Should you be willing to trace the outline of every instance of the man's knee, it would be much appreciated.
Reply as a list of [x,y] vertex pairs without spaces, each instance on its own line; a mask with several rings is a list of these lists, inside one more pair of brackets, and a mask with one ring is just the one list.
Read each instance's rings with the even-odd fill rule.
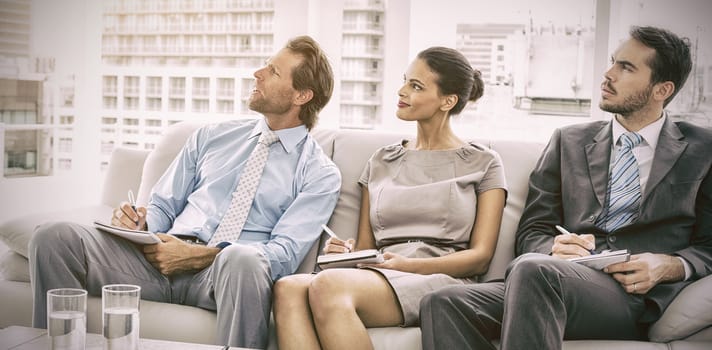
[[458,304],[463,302],[465,298],[463,295],[463,286],[455,285],[447,286],[425,295],[421,300],[420,304],[421,316],[425,313],[430,314],[434,312],[439,312],[454,308],[458,308]]
[[48,249],[52,251],[57,251],[69,245],[68,243],[74,242],[78,238],[77,231],[74,226],[77,224],[67,222],[49,222],[40,225],[36,228],[32,237],[29,242],[28,247],[29,255],[34,256]]
[[547,255],[535,253],[527,253],[516,258],[509,266],[506,274],[506,278],[508,281],[512,279],[525,279],[538,278],[542,275],[548,275],[550,272],[558,270],[556,268],[559,264],[566,263],[564,260]]
[[[216,272],[220,275],[241,276],[246,275],[265,276],[269,277],[269,265],[266,258],[259,249],[248,245],[238,244],[233,244],[224,248],[216,257],[214,263]],[[223,279],[219,278],[218,281]]]

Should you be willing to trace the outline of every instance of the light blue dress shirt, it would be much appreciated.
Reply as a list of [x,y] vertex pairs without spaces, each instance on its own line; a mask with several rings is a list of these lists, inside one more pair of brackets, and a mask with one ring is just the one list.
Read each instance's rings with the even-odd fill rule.
[[[273,280],[295,272],[299,265],[321,233],[321,225],[327,223],[336,204],[341,183],[341,177],[337,167],[323,152],[319,145],[308,133],[304,125],[298,127],[275,131],[280,140],[271,145],[267,161],[250,211],[238,242],[258,247],[269,261]],[[266,124],[264,119],[252,120],[239,120],[204,126],[191,135],[182,150],[153,188],[147,211],[147,223],[150,231],[195,236],[206,242],[210,240],[231,202],[232,194],[235,189],[244,166]]]

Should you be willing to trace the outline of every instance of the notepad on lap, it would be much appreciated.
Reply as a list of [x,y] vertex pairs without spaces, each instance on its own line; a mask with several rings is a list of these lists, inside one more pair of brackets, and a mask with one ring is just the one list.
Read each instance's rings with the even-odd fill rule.
[[360,264],[383,263],[383,258],[380,252],[374,249],[369,249],[367,250],[362,250],[348,253],[320,255],[317,259],[317,263],[321,269],[334,268],[346,268],[355,267]]
[[160,243],[161,241],[156,234],[148,231],[132,230],[115,226],[99,221],[94,221],[94,226],[101,231],[110,233],[131,241],[135,243],[144,244],[151,244]]
[[625,250],[608,251],[593,255],[575,258],[568,259],[569,261],[578,263],[590,267],[594,269],[601,270],[606,267],[612,264],[621,262],[625,262],[629,260],[630,255],[627,249],[623,249]]

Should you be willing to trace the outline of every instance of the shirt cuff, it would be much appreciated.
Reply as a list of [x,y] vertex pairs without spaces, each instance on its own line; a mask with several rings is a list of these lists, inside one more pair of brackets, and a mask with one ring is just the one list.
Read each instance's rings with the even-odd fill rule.
[[217,244],[216,247],[222,250],[223,249],[228,246],[232,244],[231,242],[224,241]]
[[691,276],[692,274],[692,270],[689,264],[684,258],[678,256],[675,258],[677,258],[682,262],[684,269],[685,274],[684,281],[688,280]]

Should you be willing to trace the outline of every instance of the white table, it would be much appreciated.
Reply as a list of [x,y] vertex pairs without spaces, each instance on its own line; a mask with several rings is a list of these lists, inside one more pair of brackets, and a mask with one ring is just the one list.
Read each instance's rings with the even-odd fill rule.
[[[17,326],[11,326],[0,330],[0,350],[10,349],[15,350],[45,350],[49,349],[49,342],[46,329],[40,329]],[[228,349],[235,350],[244,348],[229,347],[212,345],[189,343],[147,339],[140,339],[140,350],[221,350]],[[103,350],[103,338],[101,334],[87,333],[86,338],[86,350]]]

